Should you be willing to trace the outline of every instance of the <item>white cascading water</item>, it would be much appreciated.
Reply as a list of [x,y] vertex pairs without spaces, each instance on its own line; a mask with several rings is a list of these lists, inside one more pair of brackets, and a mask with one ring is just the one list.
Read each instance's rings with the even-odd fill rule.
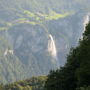
[[48,42],[48,50],[50,54],[54,57],[55,57],[57,56],[57,52],[54,40],[51,34],[49,34],[49,38],[50,38]]
[[83,22],[84,26],[84,30],[85,32],[85,28],[88,23],[89,23],[90,19],[90,13],[89,13],[85,16],[84,20],[84,24]]
[[48,51],[53,58],[52,61],[55,65],[56,63],[59,68],[59,63],[57,57],[57,52],[55,42],[51,34],[49,34],[48,49]]
[[[84,17],[83,26],[83,32],[82,33],[85,31],[87,23],[88,24],[90,20],[90,13],[89,13]],[[83,39],[83,36],[81,34],[81,39]]]

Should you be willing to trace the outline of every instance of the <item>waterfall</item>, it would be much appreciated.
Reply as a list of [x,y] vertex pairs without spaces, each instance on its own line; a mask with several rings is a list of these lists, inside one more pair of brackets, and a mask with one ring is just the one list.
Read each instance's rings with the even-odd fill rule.
[[49,34],[49,38],[48,45],[48,50],[51,55],[56,58],[57,56],[57,52],[54,39],[53,38],[51,34]]
[[84,26],[84,30],[85,32],[85,28],[88,23],[89,23],[90,19],[90,13],[89,13],[85,16],[84,20],[84,24],[83,22]]
[[59,62],[57,56],[57,52],[55,42],[51,34],[49,34],[48,49],[48,53],[49,52],[53,59],[52,58],[52,63],[53,63],[58,66],[56,67],[59,68]]
[[48,51],[52,57],[53,57],[52,62],[53,63],[58,66],[56,67],[59,68],[59,62],[57,56],[57,51],[56,47],[55,42],[51,34],[49,34],[48,49]]
[[[84,17],[83,26],[83,30],[82,32],[83,34],[86,28],[86,25],[89,23],[90,19],[90,13],[86,13],[88,14]],[[83,39],[83,36],[81,34],[81,39]]]

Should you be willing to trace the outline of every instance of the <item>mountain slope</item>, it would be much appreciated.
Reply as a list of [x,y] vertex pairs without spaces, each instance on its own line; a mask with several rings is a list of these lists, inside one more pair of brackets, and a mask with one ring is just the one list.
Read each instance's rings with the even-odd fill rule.
[[[81,1],[75,0],[74,1],[70,0],[67,3],[67,0],[56,0],[58,1],[52,0],[6,0],[0,0],[0,65],[0,82],[6,83],[28,78],[33,76],[42,75],[46,75],[52,69],[56,69],[60,65],[64,65],[66,59],[66,55],[71,47],[77,46],[77,42],[81,35],[83,27],[83,18],[87,13],[90,9],[89,5],[88,4],[89,0],[85,1],[86,0]],[[56,47],[56,55],[54,58],[52,55],[53,47],[54,45],[54,51]],[[50,52],[48,49],[49,40],[51,42],[50,46],[52,50]],[[52,38],[51,40],[50,36],[51,34]]]

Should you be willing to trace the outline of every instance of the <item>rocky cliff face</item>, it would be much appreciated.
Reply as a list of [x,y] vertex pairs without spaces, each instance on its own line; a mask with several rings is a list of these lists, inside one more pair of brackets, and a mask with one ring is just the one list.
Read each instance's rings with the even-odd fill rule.
[[[67,0],[40,0],[34,1],[36,0],[6,0],[1,0],[0,3],[0,82],[5,82],[3,83],[11,82],[28,78],[33,76],[42,75],[46,75],[51,69],[55,69],[59,66],[64,64],[66,59],[66,56],[69,51],[70,48],[76,46],[79,39],[80,38],[83,31],[83,19],[84,17],[90,9],[88,4],[89,0],[81,2],[80,0],[79,1],[75,0],[76,1],[68,0],[72,3],[68,3]],[[53,51],[55,51],[55,55],[54,58],[52,52],[54,53]],[[48,43],[49,45],[50,50],[48,50]],[[81,8],[84,7],[83,9]]]

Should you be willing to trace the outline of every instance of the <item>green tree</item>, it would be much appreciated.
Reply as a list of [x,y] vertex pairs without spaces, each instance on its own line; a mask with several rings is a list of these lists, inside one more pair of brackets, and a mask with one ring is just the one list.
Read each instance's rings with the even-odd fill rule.
[[77,73],[78,83],[79,86],[83,86],[86,85],[86,86],[90,85],[90,23],[86,26],[86,30],[84,34],[83,35],[83,39],[80,44],[80,68],[77,69]]
[[67,58],[67,62],[63,68],[62,66],[59,70],[53,71],[52,70],[48,76],[48,78],[46,82],[45,87],[47,90],[67,90],[68,87],[68,90],[75,90],[77,85],[77,78],[75,72],[80,65],[80,61],[78,60],[80,53],[79,54],[80,51],[78,46],[77,48],[73,49],[72,48]]
[[4,88],[3,84],[0,84],[0,90],[4,90]]
[[90,90],[90,86],[86,87],[86,86],[78,88],[75,90]]

